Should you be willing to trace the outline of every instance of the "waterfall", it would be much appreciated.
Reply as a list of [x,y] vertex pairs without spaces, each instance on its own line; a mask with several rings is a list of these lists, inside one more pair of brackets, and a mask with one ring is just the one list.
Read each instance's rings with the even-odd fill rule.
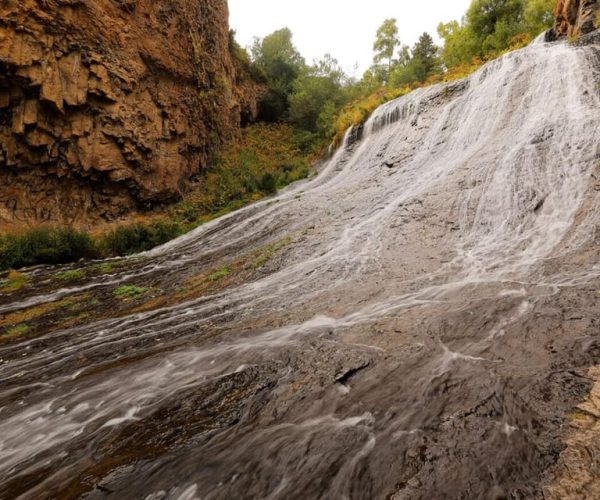
[[[42,291],[24,301],[0,303],[2,314],[83,292],[98,293],[137,280],[159,289],[184,281],[210,264],[233,262],[287,236],[292,242],[268,271],[215,294],[54,332],[46,337],[0,346],[0,495],[53,496],[69,481],[92,473],[92,455],[101,463],[113,454],[119,469],[97,467],[93,472],[116,497],[169,498],[301,498],[378,498],[395,493],[397,498],[430,498],[445,487],[449,496],[478,497],[514,490],[532,494],[551,460],[539,437],[560,428],[533,389],[553,369],[543,346],[549,331],[561,332],[563,349],[576,349],[559,319],[538,320],[538,310],[563,307],[563,289],[582,294],[597,284],[600,274],[597,257],[600,210],[600,111],[598,47],[543,43],[543,39],[491,62],[464,80],[422,88],[379,107],[354,137],[351,131],[314,178],[213,222],[144,255],[134,271],[122,270],[78,288]],[[139,461],[119,462],[131,452],[139,447]]]

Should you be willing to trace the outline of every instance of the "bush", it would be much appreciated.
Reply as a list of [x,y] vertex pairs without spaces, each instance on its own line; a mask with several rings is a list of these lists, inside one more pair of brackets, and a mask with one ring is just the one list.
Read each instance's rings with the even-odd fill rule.
[[178,224],[159,221],[149,225],[138,224],[127,226],[121,226],[107,233],[103,238],[100,244],[105,254],[110,255],[128,255],[149,250],[167,242],[182,234],[184,229]]
[[83,258],[89,258],[97,256],[97,249],[89,234],[69,228],[60,228],[56,229],[40,228],[21,234],[9,234],[0,236],[0,270],[29,266],[39,264],[61,264],[73,262]]
[[277,181],[276,176],[269,172],[265,172],[261,177],[259,183],[259,187],[260,191],[266,194],[274,194],[277,190]]

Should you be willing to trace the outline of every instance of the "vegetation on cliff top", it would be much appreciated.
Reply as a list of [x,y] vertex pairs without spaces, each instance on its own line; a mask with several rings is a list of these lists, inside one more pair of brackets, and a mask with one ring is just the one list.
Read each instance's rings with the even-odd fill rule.
[[402,44],[395,19],[386,19],[376,33],[373,49],[374,55],[373,64],[359,80],[346,76],[331,54],[309,65],[294,46],[292,32],[286,28],[277,31],[261,40],[256,38],[248,56],[256,74],[260,74],[271,90],[262,102],[262,120],[274,122],[287,122],[296,128],[307,144],[317,149],[335,138],[338,142],[349,126],[364,122],[373,110],[383,103],[402,95],[418,87],[467,76],[486,62],[510,50],[522,47],[543,31],[551,27],[553,20],[552,11],[556,0],[473,0],[463,19],[439,24],[437,33],[444,43],[443,48],[437,47],[430,33],[423,33],[413,47]]

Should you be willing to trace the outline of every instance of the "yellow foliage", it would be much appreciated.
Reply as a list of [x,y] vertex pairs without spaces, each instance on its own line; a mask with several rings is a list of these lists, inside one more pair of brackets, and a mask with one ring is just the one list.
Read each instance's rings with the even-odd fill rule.
[[424,83],[414,83],[409,86],[397,89],[381,88],[369,95],[350,103],[341,110],[336,120],[334,144],[339,145],[349,127],[359,125],[365,122],[374,110],[386,102],[404,95],[415,89],[465,78],[473,73],[486,63],[503,55],[508,52],[522,48],[532,42],[531,35],[527,33],[522,33],[513,37],[509,43],[509,49],[501,52],[490,52],[484,57],[474,57],[470,63],[455,66],[443,73],[430,76]]

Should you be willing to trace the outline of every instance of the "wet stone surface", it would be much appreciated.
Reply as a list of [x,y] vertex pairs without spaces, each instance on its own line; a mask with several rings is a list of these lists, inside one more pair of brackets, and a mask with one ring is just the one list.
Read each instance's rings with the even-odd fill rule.
[[[600,194],[594,189],[600,139],[598,82],[592,47],[537,44],[492,62],[462,83],[424,88],[381,107],[363,128],[361,140],[343,146],[314,179],[290,187],[276,196],[216,220],[165,246],[134,259],[26,271],[23,287],[0,292],[0,498],[142,498],[146,499],[313,498],[543,498],[543,494],[580,491],[587,479],[563,479],[571,461],[595,427],[594,420],[574,425],[573,413],[595,395],[589,369],[600,364],[600,230]],[[80,271],[71,282],[55,278],[66,270]],[[581,474],[591,474],[589,464],[580,463]]]

